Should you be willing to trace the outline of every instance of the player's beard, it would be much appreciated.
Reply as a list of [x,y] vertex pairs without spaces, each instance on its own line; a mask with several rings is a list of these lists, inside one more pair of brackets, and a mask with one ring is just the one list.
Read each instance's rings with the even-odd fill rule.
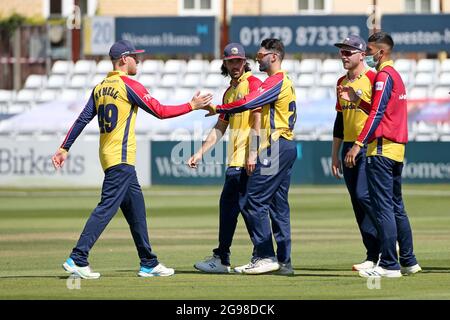
[[130,66],[129,65],[128,71],[128,75],[134,76],[135,74],[136,76],[137,71],[137,67],[134,67],[134,68]]
[[232,70],[230,73],[232,79],[236,80],[240,78],[242,74],[241,70],[237,69],[239,70]]
[[270,62],[269,61],[263,62],[265,61],[259,61],[259,70],[262,72],[264,72],[268,70],[270,65]]

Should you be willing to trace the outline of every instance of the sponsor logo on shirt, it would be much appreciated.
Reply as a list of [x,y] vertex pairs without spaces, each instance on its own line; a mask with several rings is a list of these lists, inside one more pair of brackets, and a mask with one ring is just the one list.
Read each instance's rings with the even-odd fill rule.
[[382,81],[378,81],[380,82],[376,82],[375,85],[375,89],[376,91],[380,91],[382,90],[384,86],[384,82]]
[[406,100],[407,98],[406,92],[405,94],[401,94],[399,97],[399,100]]
[[151,97],[151,96],[149,93],[143,96],[143,98],[144,100],[149,101],[150,101]]
[[356,104],[352,103],[347,103],[342,105],[342,110],[353,110],[357,109],[357,108]]

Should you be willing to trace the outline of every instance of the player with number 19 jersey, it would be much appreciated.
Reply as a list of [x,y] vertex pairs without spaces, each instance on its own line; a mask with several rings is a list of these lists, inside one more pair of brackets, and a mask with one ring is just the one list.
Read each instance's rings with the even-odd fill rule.
[[136,152],[135,123],[138,107],[160,119],[175,117],[190,112],[192,109],[189,103],[175,106],[168,106],[162,105],[150,95],[143,85],[127,76],[123,71],[113,71],[108,74],[106,78],[94,88],[88,102],[78,118],[68,133],[60,148],[68,150],[86,125],[97,115],[100,133],[100,139],[99,152],[100,160],[103,170],[122,163],[135,166]]

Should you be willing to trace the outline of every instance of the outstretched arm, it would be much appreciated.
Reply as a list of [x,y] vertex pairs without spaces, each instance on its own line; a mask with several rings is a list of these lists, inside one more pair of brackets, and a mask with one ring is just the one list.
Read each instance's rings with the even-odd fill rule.
[[212,100],[212,94],[207,94],[201,96],[197,93],[189,103],[178,105],[162,105],[157,99],[153,98],[144,86],[138,82],[125,76],[121,77],[125,84],[129,101],[133,104],[136,105],[148,113],[160,119],[163,119],[175,117],[185,114],[193,110],[199,109],[209,104]]
[[268,104],[277,100],[281,90],[283,84],[284,74],[282,73],[278,73],[266,79],[257,90],[251,92],[245,96],[241,99],[231,103],[227,104],[219,105],[214,108],[217,113],[237,113],[245,111],[250,109],[254,109],[262,106]]

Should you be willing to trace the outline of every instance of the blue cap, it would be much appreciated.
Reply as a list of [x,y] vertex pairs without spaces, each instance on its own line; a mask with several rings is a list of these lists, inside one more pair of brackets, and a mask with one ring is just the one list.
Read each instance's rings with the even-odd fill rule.
[[343,48],[349,47],[361,51],[365,52],[367,47],[366,42],[359,36],[355,34],[352,34],[347,37],[340,43],[336,43],[334,44],[336,47]]
[[245,51],[242,45],[238,43],[229,43],[224,49],[223,60],[238,59],[246,59],[245,52]]
[[145,52],[145,50],[137,50],[131,42],[127,40],[119,40],[112,45],[109,52],[109,56],[113,59],[119,59],[120,57],[125,55],[136,54]]

